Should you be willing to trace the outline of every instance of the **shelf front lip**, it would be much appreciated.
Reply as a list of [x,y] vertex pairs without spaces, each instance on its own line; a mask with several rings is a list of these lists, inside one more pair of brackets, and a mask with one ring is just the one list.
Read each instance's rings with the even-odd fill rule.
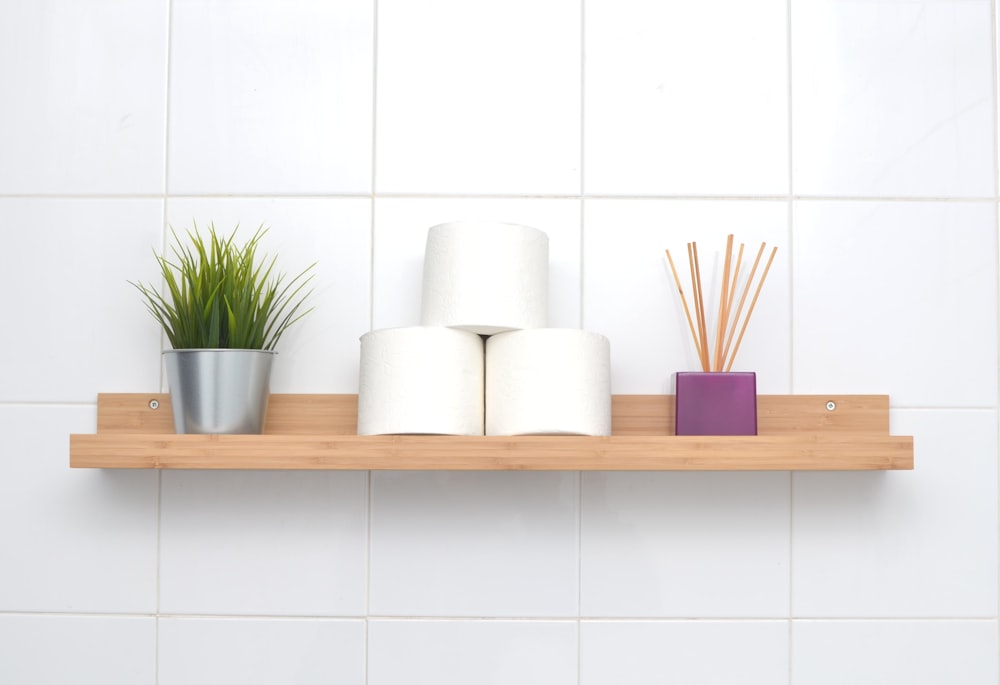
[[746,436],[525,436],[507,437],[485,436],[221,435],[134,434],[130,435],[75,434],[70,436],[70,466],[76,468],[258,470],[528,470],[551,471],[620,471],[803,470],[826,471],[859,470],[911,470],[913,466],[913,437],[866,434],[811,434]]

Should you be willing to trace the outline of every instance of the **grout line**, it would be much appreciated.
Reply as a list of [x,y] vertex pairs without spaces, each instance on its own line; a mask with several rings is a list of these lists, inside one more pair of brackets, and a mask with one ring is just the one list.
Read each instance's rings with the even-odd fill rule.
[[586,262],[587,237],[586,222],[586,200],[581,198],[578,210],[580,214],[579,243],[579,292],[578,315],[579,326],[582,330],[586,330],[586,322],[585,318],[586,308],[586,288],[585,281],[587,273]]
[[369,209],[370,213],[369,239],[370,243],[369,248],[369,272],[368,295],[369,299],[368,314],[369,321],[368,328],[369,332],[374,329],[375,298],[376,294],[375,285],[376,251],[376,206],[374,196],[370,201]]
[[367,684],[370,665],[369,653],[371,608],[371,576],[372,524],[373,480],[372,471],[367,471],[366,522],[365,579],[365,613],[364,622],[365,644],[364,651],[365,673],[365,681]]
[[[165,98],[163,152],[164,157],[161,231],[161,254],[166,254],[169,197],[170,151],[171,76],[173,25],[173,1],[168,0],[166,10],[166,30]],[[162,542],[162,508],[163,474],[160,470],[156,477],[156,528],[155,551],[154,605],[155,613],[153,627],[154,642],[153,663],[153,684],[158,685],[160,678],[160,632],[161,598]],[[164,388],[163,365],[161,361],[158,365],[159,387],[160,391]],[[163,348],[165,333],[160,331],[161,349]]]
[[[444,199],[491,200],[515,199],[578,200],[582,199],[605,200],[693,201],[744,202],[810,201],[877,203],[940,203],[973,204],[998,202],[996,196],[870,196],[834,195],[789,195],[687,194],[631,195],[526,193],[522,194],[502,193],[493,194],[475,193],[330,193],[257,193],[182,193],[165,195],[169,199],[217,199],[221,200],[250,199]],[[34,194],[0,193],[0,199],[80,200],[162,200],[165,194],[73,194],[40,193]]]
[[787,96],[786,110],[787,122],[787,185],[788,189],[787,202],[787,222],[786,227],[789,271],[788,269],[789,315],[789,353],[788,357],[789,391],[794,392],[794,286],[794,202],[796,198],[794,190],[794,134],[793,77],[792,0],[786,0],[786,74]]
[[0,407],[48,408],[97,408],[97,401],[44,401],[32,400],[26,401],[6,400],[0,402]]
[[372,89],[371,149],[370,200],[370,244],[369,267],[369,331],[374,329],[375,297],[376,239],[376,190],[377,124],[378,100],[377,96],[378,86],[378,27],[379,9],[378,0],[374,0],[372,10]]
[[370,196],[374,199],[376,192],[377,123],[378,101],[377,97],[378,87],[378,25],[379,11],[378,0],[374,0],[372,11],[372,80],[371,147]]
[[159,658],[160,636],[159,632],[161,615],[161,596],[162,540],[162,486],[163,474],[161,470],[157,475],[156,502],[156,521],[155,570],[154,590],[155,594],[154,607],[154,685],[159,682]]
[[[1000,86],[997,62],[1000,55],[998,48],[997,21],[997,0],[993,0],[990,4],[991,34],[991,61],[992,123],[994,139],[993,158],[994,180],[994,192],[1000,199],[1000,94],[999,90]],[[993,208],[994,224],[994,237],[1000,225],[1000,207],[995,203]],[[1000,247],[994,245],[994,273],[999,272],[996,266],[1000,256]],[[1000,546],[1000,511],[998,511],[997,524],[995,532],[997,543]],[[996,497],[1000,497],[1000,474],[998,474],[997,481],[994,485]],[[1000,303],[998,303],[997,312],[998,337],[1000,335]],[[995,579],[996,587],[1000,589],[1000,568]],[[996,611],[1000,617],[1000,592],[999,590]],[[1000,280],[995,285],[995,292],[1000,292]],[[1000,387],[1000,371],[998,371],[998,387]],[[998,427],[998,440],[1000,440],[1000,427]],[[998,651],[998,662],[1000,662],[1000,651]],[[1000,395],[996,400],[1000,405]],[[998,635],[998,645],[1000,645],[1000,635]]]
[[[375,294],[376,238],[376,181],[378,86],[378,55],[379,1],[374,0],[372,8],[372,95],[370,209],[370,250],[369,273],[369,330],[374,330]],[[373,482],[373,473],[369,470],[366,475],[366,485],[365,558],[364,646],[363,650],[364,670],[363,680],[366,685],[369,681],[371,668],[370,648],[371,606],[371,573]]]
[[1000,57],[1000,50],[998,50],[997,21],[997,0],[993,0],[990,4],[991,28],[991,73],[992,79],[991,86],[993,106],[992,110],[993,116],[992,125],[994,137],[993,159],[994,175],[994,195],[996,199],[1000,199],[1000,137],[1000,122],[998,118],[1000,114],[1000,102],[998,102],[998,75],[998,69],[997,62]]
[[385,621],[412,623],[420,622],[501,623],[560,623],[567,624],[592,623],[605,624],[628,623],[654,624],[727,623],[853,623],[859,622],[874,623],[996,623],[998,616],[824,616],[789,617],[785,616],[716,616],[708,617],[686,616],[653,617],[643,616],[452,616],[374,615],[305,615],[161,613],[26,611],[0,611],[0,617],[73,618],[199,620],[308,622],[352,622]]
[[578,309],[578,324],[581,330],[586,330],[585,311],[585,287],[586,265],[585,257],[586,248],[585,210],[586,204],[586,200],[581,198],[578,205],[579,217],[579,229],[578,233],[579,255],[578,259],[579,271],[578,296],[579,296]]
[[576,643],[577,681],[579,685],[582,672],[582,627],[583,623],[582,616],[582,525],[583,503],[583,472],[577,472],[577,538],[576,542],[577,556],[577,609],[576,632]]
[[[788,367],[789,391],[794,391],[794,358],[795,328],[794,305],[795,292],[794,285],[794,197],[794,138],[793,75],[792,0],[786,0],[786,35],[787,129],[788,163],[787,172],[788,196],[786,212],[786,229],[788,257],[788,287],[789,299],[788,303],[789,329]],[[794,504],[795,472],[788,472],[788,555],[787,559],[788,609],[786,631],[786,654],[787,662],[786,683],[791,684],[793,680],[793,626],[794,576],[793,572],[794,556]]]
[[579,228],[578,237],[579,251],[578,262],[579,266],[578,303],[578,326],[585,331],[585,242],[586,238],[585,223],[585,166],[586,148],[585,143],[586,121],[585,115],[586,103],[586,0],[580,0],[580,109],[579,188],[580,193],[577,204],[579,215]]
[[580,110],[579,123],[580,127],[579,170],[579,192],[581,197],[585,196],[585,160],[586,146],[585,142],[586,122],[585,114],[586,106],[586,0],[580,0],[580,93],[579,104]]

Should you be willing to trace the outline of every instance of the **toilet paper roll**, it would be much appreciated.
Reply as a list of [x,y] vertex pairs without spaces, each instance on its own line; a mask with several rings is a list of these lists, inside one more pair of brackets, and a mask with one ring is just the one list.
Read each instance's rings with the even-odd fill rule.
[[467,331],[436,327],[408,327],[372,331],[362,336],[358,404],[358,435],[409,434],[483,435],[484,430],[484,345],[481,336]]
[[548,313],[548,236],[538,229],[514,224],[482,222],[454,222],[431,227],[428,232],[424,261],[421,324],[428,326],[449,326],[488,335],[504,331],[547,326]]
[[601,436],[611,434],[610,349],[608,339],[602,335],[582,330],[549,328],[508,332],[491,336],[486,343],[486,435],[569,434]]

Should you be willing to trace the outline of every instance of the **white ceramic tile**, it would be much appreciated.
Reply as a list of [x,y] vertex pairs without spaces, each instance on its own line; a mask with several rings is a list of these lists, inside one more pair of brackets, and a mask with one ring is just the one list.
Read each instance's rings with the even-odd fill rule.
[[997,622],[992,621],[795,621],[793,625],[792,646],[791,685],[881,685],[901,683],[908,685],[940,685],[944,683],[961,683],[965,685],[994,685],[998,679]]
[[796,202],[793,217],[794,250],[793,355],[794,392],[800,392],[890,393],[894,406],[994,406],[997,395],[997,233],[993,203],[841,202]]
[[994,149],[990,1],[918,3],[880,0],[841,2],[833,0],[792,0],[793,187],[796,194],[890,196],[992,196],[994,192]]
[[161,514],[160,608],[165,613],[352,616],[363,615],[365,606],[366,472],[212,472],[180,471],[163,474]]
[[577,613],[577,522],[578,476],[572,473],[373,472],[370,571],[370,613],[376,616],[569,616]]
[[495,685],[577,685],[577,627],[575,622],[524,621],[401,621],[375,620],[369,622],[369,660],[368,685],[465,685],[472,683]]
[[156,556],[157,475],[152,472],[107,471],[69,468],[69,433],[94,433],[96,416],[92,407],[28,406],[0,406],[0,541],[0,611],[97,612],[150,612],[155,608]]
[[158,685],[216,685],[220,683],[239,683],[243,685],[270,685],[276,683],[303,685],[336,683],[340,685],[363,685],[365,681],[365,625],[363,621],[212,619],[168,619],[159,621]]
[[99,391],[149,391],[159,386],[159,330],[129,280],[151,280],[158,271],[151,249],[161,244],[162,202],[153,200],[57,199],[0,198],[0,224],[11,229],[4,232],[0,288],[17,296],[4,298],[5,325],[21,333],[3,335],[0,347],[0,401],[63,401],[94,402]]
[[194,223],[204,230],[212,222],[220,233],[228,234],[239,224],[241,239],[247,239],[262,224],[270,228],[260,248],[271,257],[277,257],[276,268],[291,278],[315,261],[309,301],[314,311],[290,328],[280,341],[271,384],[273,392],[356,393],[358,388],[359,337],[370,329],[371,201],[366,198],[182,198],[168,200],[168,222],[181,237]]
[[[706,302],[717,302],[727,235],[733,233],[736,252],[740,243],[746,244],[742,271],[748,275],[762,241],[768,244],[753,283],[758,281],[773,246],[778,248],[732,369],[756,372],[759,393],[780,393],[789,391],[789,267],[792,249],[788,231],[788,211],[786,202],[623,200],[587,200],[584,211],[584,328],[604,333],[610,338],[612,359],[612,389],[614,393],[673,393],[673,372],[700,370],[694,344],[665,252],[669,248],[690,304],[692,300],[686,244],[694,240],[698,244],[700,269]],[[709,322],[717,321],[716,307],[705,307]],[[743,311],[749,311],[751,294]]]
[[261,0],[233,3],[206,3],[195,0],[173,0],[172,9],[169,134],[169,189],[175,193],[370,193],[371,186],[373,15],[373,0],[346,0],[334,3],[311,0],[280,2]]
[[578,328],[580,324],[580,204],[578,200],[547,199],[423,198],[419,199],[379,199],[375,206],[374,329],[420,324],[421,315],[422,272],[427,231],[434,225],[455,221],[494,221],[528,225],[543,231],[549,236],[549,326]]
[[153,685],[155,681],[155,624],[152,618],[126,617],[0,615],[0,682],[19,685],[67,683],[113,685]]
[[682,683],[686,685],[718,685],[722,683],[739,683],[743,685],[775,685],[787,682],[788,662],[788,626],[786,621],[756,622],[677,621],[668,622],[583,622],[581,626],[580,649],[580,685],[644,685],[648,683]]
[[167,7],[160,1],[81,3],[70,0],[43,0],[36,2],[0,2],[0,74],[0,92],[6,105],[0,109],[0,186],[3,193],[161,193],[163,187],[167,36]]
[[788,615],[789,503],[789,477],[787,473],[633,473],[584,473],[581,512],[581,615],[596,617],[773,617]]
[[915,436],[915,469],[909,472],[867,473],[797,473],[793,478],[793,616],[815,617],[980,617],[997,615],[997,419],[994,411],[955,411],[901,410],[893,412],[892,433]]
[[666,195],[703,194],[783,194],[788,192],[788,99],[786,10],[785,0],[653,3],[642,0],[590,0],[586,1],[585,190],[588,194]]
[[543,3],[526,0],[513,0],[502,3],[470,3],[457,0],[420,4],[403,0],[381,0],[378,4],[378,70],[376,128],[376,190],[385,192],[510,194],[515,193],[578,193],[580,182],[580,4],[574,0],[554,0]]

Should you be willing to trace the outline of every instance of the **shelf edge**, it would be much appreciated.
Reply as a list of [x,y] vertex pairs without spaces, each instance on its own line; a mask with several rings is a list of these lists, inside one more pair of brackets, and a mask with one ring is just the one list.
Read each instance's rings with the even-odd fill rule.
[[913,470],[913,437],[864,434],[817,434],[701,437],[689,436],[520,436],[516,437],[271,435],[144,435],[114,436],[79,434],[70,435],[70,466],[76,468],[153,469],[305,470],[452,470],[631,471],[681,470]]

